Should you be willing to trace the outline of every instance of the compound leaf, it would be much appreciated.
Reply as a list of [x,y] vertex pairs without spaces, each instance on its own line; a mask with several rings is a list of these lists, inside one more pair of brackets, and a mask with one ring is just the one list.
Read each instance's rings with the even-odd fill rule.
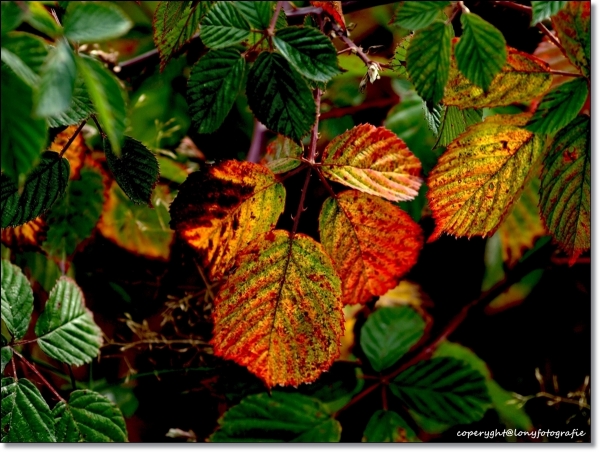
[[35,332],[38,337],[37,341],[41,349],[49,356],[65,363],[78,366],[89,362],[98,355],[102,340],[102,333],[100,329],[94,322],[91,312],[85,308],[83,294],[81,290],[73,280],[64,276],[59,279],[54,287],[50,292],[44,311],[40,314],[35,327]]
[[404,1],[401,4],[393,20],[393,24],[411,30],[416,30],[427,27],[429,25],[437,18],[438,18],[443,9],[450,5],[450,2],[446,1]]
[[577,115],[583,106],[588,96],[588,89],[587,80],[581,76],[556,87],[545,95],[526,128],[533,132],[549,134],[556,132],[571,122]]
[[374,442],[378,443],[391,442],[418,442],[419,440],[414,431],[400,415],[393,411],[383,410],[377,410],[371,417],[366,427],[363,435],[362,442]]
[[265,164],[273,173],[278,174],[290,171],[300,166],[303,153],[303,148],[292,140],[281,135],[280,135],[267,146],[265,158]]
[[410,152],[405,143],[392,132],[382,127],[377,127],[367,124],[362,124],[336,137],[326,148],[323,153],[322,164],[323,173],[332,180],[363,192],[382,197],[391,201],[404,201],[413,199],[417,195],[422,181],[420,177],[421,167],[420,161]]
[[543,150],[543,140],[536,135],[522,128],[531,115],[522,113],[521,115],[498,115],[489,117],[482,123],[472,126],[449,145],[429,175],[427,197],[437,226],[428,241],[436,240],[443,232],[458,236],[485,236],[493,234],[518,198]]
[[532,9],[532,17],[531,26],[534,26],[538,23],[544,20],[548,19],[558,13],[568,2],[566,1],[531,1]]
[[423,336],[425,329],[425,321],[415,310],[408,306],[388,307],[378,309],[370,315],[361,330],[360,344],[374,370],[380,372],[390,367],[409,351]]
[[233,2],[225,1],[215,2],[202,21],[200,33],[202,41],[206,46],[212,49],[219,49],[234,45],[244,40],[249,36],[250,26],[248,22]]
[[273,39],[275,46],[279,51],[294,68],[298,72],[306,78],[319,82],[326,82],[336,75],[340,72],[337,62],[337,52],[330,39],[316,29],[309,27],[299,27],[295,26],[281,29],[277,31]]
[[544,162],[544,169],[541,180],[540,201],[540,208],[545,223],[549,231],[558,242],[560,247],[569,257],[569,264],[573,264],[581,253],[591,247],[591,163],[590,118],[585,115],[580,115],[567,126],[557,133],[551,145],[549,153]]
[[126,136],[122,148],[122,154],[120,158],[116,156],[112,149],[111,143],[106,139],[104,143],[104,149],[108,165],[119,185],[127,195],[134,203],[141,204],[146,204],[152,208],[151,199],[152,192],[158,180],[159,174],[159,169],[158,162],[154,154],[140,142],[130,137]]
[[569,1],[565,7],[552,17],[552,25],[570,61],[578,68],[584,76],[589,77],[591,68],[591,3],[587,1]]
[[204,167],[199,171],[191,174],[181,186],[178,194],[170,208],[172,218],[171,227],[194,248],[200,252],[203,265],[209,268],[209,279],[220,279],[233,264],[236,254],[261,234],[274,228],[285,206],[285,189],[268,169],[254,163],[229,160],[218,164]]
[[105,396],[90,390],[76,390],[71,393],[68,403],[62,401],[58,403],[52,411],[57,441],[73,443],[78,442],[92,442],[96,443],[107,442],[127,442],[127,432],[125,422],[121,411]]
[[16,381],[12,378],[3,378],[1,382],[1,441],[11,443],[40,442],[56,442],[53,423],[50,409],[37,388],[32,382],[23,378]]
[[423,242],[421,229],[407,214],[398,207],[372,195],[350,190],[340,194],[335,198],[328,198],[323,205],[319,219],[319,225],[321,241],[325,249],[332,259],[336,270],[342,281],[343,300],[344,304],[365,303],[375,296],[383,295],[390,289],[396,286],[399,280],[415,264]]
[[223,285],[214,302],[214,334],[211,341],[215,355],[232,360],[248,369],[263,380],[268,387],[278,385],[295,385],[314,381],[324,370],[328,369],[340,352],[340,340],[344,330],[344,317],[342,309],[340,280],[322,246],[306,235],[280,230],[274,230],[260,236],[237,255],[235,269]]
[[11,334],[14,340],[20,340],[27,333],[33,310],[33,293],[30,284],[19,268],[6,260],[2,260],[1,271],[1,308],[2,320]]
[[187,95],[193,122],[199,133],[211,133],[218,129],[231,109],[242,84],[246,67],[245,60],[238,51],[231,49],[211,50],[198,61],[192,68],[188,84]]
[[71,2],[67,8],[64,20],[64,33],[67,38],[80,44],[87,43],[94,43],[117,38],[127,33],[133,25],[131,21],[115,3],[101,2]]
[[316,119],[316,107],[310,90],[303,78],[297,72],[293,70],[283,56],[275,53],[263,52],[258,57],[249,73],[246,89],[250,108],[258,120],[264,124],[269,129],[298,141],[309,132]]
[[50,50],[42,69],[42,74],[36,98],[36,105],[35,112],[37,116],[44,117],[52,116],[60,114],[69,108],[71,104],[76,78],[76,67],[75,56],[70,46],[66,40],[60,39],[54,48]]
[[455,46],[455,56],[458,68],[468,80],[487,91],[492,81],[506,63],[507,57],[506,42],[501,32],[494,26],[477,15],[470,13],[466,14],[462,13],[461,20],[463,31],[462,37]]
[[327,407],[317,399],[294,393],[273,392],[272,394],[263,393],[247,396],[237,405],[228,410],[219,421],[220,428],[208,439],[212,442],[336,442],[340,440],[341,432],[341,427],[338,421],[333,419]]
[[454,425],[471,423],[481,419],[490,405],[490,400],[484,375],[474,369],[463,361],[452,358],[439,357],[426,361],[421,361],[400,374],[395,378],[390,386],[393,393],[398,397],[411,409],[417,413],[429,419]]

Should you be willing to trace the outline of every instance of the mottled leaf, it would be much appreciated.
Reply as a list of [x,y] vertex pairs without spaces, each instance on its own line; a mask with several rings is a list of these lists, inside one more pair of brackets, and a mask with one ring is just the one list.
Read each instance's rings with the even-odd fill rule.
[[371,416],[363,434],[362,442],[388,443],[391,442],[418,442],[419,440],[414,431],[400,415],[393,411],[383,410],[378,410]]
[[293,235],[287,231],[277,230],[268,232],[257,238],[237,255],[235,269],[223,285],[214,302],[214,335],[211,341],[216,356],[234,360],[262,379],[269,388],[278,385],[296,385],[316,380],[319,375],[330,367],[334,359],[339,355],[340,338],[343,334],[344,322],[341,300],[341,287],[340,280],[322,246],[309,237],[302,234]]
[[219,421],[219,429],[209,438],[210,442],[335,442],[340,441],[341,429],[339,422],[333,419],[326,406],[316,399],[299,394],[274,392],[270,394],[264,393],[247,396],[237,405],[228,410]]
[[435,19],[439,17],[441,11],[451,4],[447,1],[402,1],[392,23],[394,24],[410,30],[417,30],[426,27],[432,23]]
[[591,247],[591,146],[590,135],[591,125],[589,116],[580,115],[566,127],[557,133],[551,145],[549,153],[544,162],[544,169],[541,180],[540,199],[540,209],[546,225],[550,232],[557,241],[560,247],[569,257],[569,263],[572,265],[580,254]]
[[361,124],[333,139],[323,152],[322,167],[324,174],[330,179],[360,191],[382,197],[391,201],[403,201],[413,199],[417,194],[422,181],[420,177],[421,167],[420,161],[410,152],[405,143],[392,132],[382,127],[377,127],[367,124]]
[[578,67],[584,76],[589,77],[591,68],[591,2],[587,1],[569,1],[565,7],[552,17],[552,25],[571,63]]
[[248,22],[233,2],[225,1],[219,1],[214,4],[208,12],[202,22],[200,30],[200,35],[203,43],[208,47],[212,49],[219,49],[234,45],[244,40],[249,36],[250,26]]
[[558,13],[568,2],[566,1],[531,1],[532,9],[532,16],[531,27],[542,21],[548,19]]
[[245,59],[241,56],[239,51],[231,49],[211,50],[199,60],[192,68],[188,84],[187,96],[193,123],[200,133],[211,133],[218,129],[231,109],[242,84],[246,67]]
[[67,364],[79,366],[89,362],[98,355],[102,340],[102,331],[94,322],[91,312],[85,308],[82,291],[72,279],[64,276],[59,279],[54,287],[50,292],[48,300],[43,311],[38,318],[35,328],[38,344],[44,353],[51,357]]
[[426,324],[422,317],[410,306],[379,308],[370,315],[361,330],[360,344],[374,370],[380,372],[390,367],[409,351],[423,336]]
[[450,143],[466,130],[470,126],[482,122],[482,110],[469,108],[463,109],[453,106],[444,107],[442,104],[441,108],[440,121],[438,130],[436,144],[432,147],[446,146]]
[[340,194],[335,198],[328,198],[323,205],[319,219],[319,225],[321,241],[325,249],[332,259],[336,270],[342,281],[343,297],[344,304],[364,303],[376,296],[383,295],[390,289],[396,286],[400,278],[415,264],[423,242],[422,232],[419,226],[403,211],[398,207],[372,195],[350,190]]
[[11,334],[14,340],[18,341],[23,338],[28,329],[33,309],[33,292],[29,282],[22,272],[20,268],[3,259],[1,267],[1,308],[2,320]]
[[290,171],[300,166],[303,153],[303,148],[292,140],[280,135],[276,139],[271,142],[267,147],[264,163],[273,173],[278,174]]
[[71,2],[67,8],[63,23],[65,36],[72,41],[80,43],[94,43],[117,38],[123,35],[129,31],[133,25],[132,22],[116,4],[108,2]]
[[413,34],[411,33],[401,39],[394,52],[394,58],[390,62],[390,66],[392,70],[396,72],[399,77],[404,78],[408,78],[408,73],[406,67],[407,51],[413,36]]
[[200,252],[203,266],[209,267],[209,279],[220,279],[233,264],[236,254],[261,234],[274,228],[285,206],[285,189],[268,169],[254,163],[229,160],[213,166],[205,166],[199,171],[191,174],[181,186],[178,194],[170,209],[172,218],[171,225],[191,246]]
[[482,123],[472,126],[449,145],[430,174],[428,180],[429,189],[427,196],[436,226],[428,241],[436,240],[443,232],[457,236],[485,236],[493,234],[518,198],[530,176],[535,165],[543,150],[543,140],[533,133],[521,128],[530,117],[529,113],[519,115],[498,115],[489,117]]

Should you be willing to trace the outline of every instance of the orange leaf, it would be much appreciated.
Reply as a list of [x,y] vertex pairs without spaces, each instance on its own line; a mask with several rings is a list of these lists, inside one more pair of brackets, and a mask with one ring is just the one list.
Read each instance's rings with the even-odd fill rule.
[[399,280],[416,262],[424,241],[421,228],[400,208],[376,197],[353,190],[349,190],[325,201],[320,216],[320,228],[321,242],[333,260],[335,268],[342,281],[343,299],[344,304],[365,303],[375,296],[382,295],[397,285]]
[[341,301],[340,280],[322,246],[309,237],[302,234],[293,235],[287,231],[275,230],[266,233],[258,237],[237,255],[234,269],[214,301],[214,335],[211,341],[215,355],[232,360],[246,367],[263,380],[268,387],[279,385],[295,385],[316,380],[321,373],[329,368],[340,352],[340,339],[344,332],[344,319]]
[[591,59],[591,1],[569,1],[565,7],[552,17],[552,25],[570,61],[579,68],[582,74],[587,77],[590,77]]
[[[546,38],[538,45],[533,55],[547,63],[552,70],[577,73],[578,69],[572,65],[560,49]],[[554,75],[551,88],[571,80],[574,79],[571,77],[559,75]]]
[[519,115],[497,115],[489,117],[483,122],[470,127],[449,145],[429,175],[428,182],[429,189],[427,196],[436,225],[435,229],[429,240],[430,242],[436,239],[444,232],[458,236],[485,236],[493,234],[520,195],[543,149],[543,140],[538,136],[520,127],[526,124],[531,114]]
[[[89,152],[89,149],[86,144],[82,133],[79,134],[71,144],[65,153],[64,156],[69,162],[71,170],[70,175],[71,180],[79,178],[80,171],[84,163],[86,156]],[[68,127],[57,135],[50,147],[50,150],[60,152],[68,141],[73,135],[78,127],[76,124]]]
[[413,155],[402,140],[393,132],[382,127],[377,127],[367,124],[362,124],[340,135],[330,142],[323,153],[322,164],[323,173],[332,180],[363,192],[382,197],[392,201],[407,201],[415,198],[422,182],[419,176],[421,171],[421,164],[418,158]]
[[345,20],[343,14],[341,1],[310,1],[311,5],[315,7],[321,7],[324,11],[326,13],[333,18],[336,23],[341,27],[343,31],[346,31],[346,27]]
[[178,194],[170,208],[172,218],[171,227],[194,248],[200,252],[204,266],[209,268],[209,278],[213,280],[221,278],[232,265],[236,254],[258,236],[274,227],[285,206],[285,190],[282,184],[278,183],[273,173],[266,168],[255,163],[228,160],[215,165],[203,167],[200,171],[191,174],[181,186]]
[[35,219],[16,227],[3,229],[1,233],[1,242],[6,246],[17,251],[34,250],[40,249],[41,245],[46,239],[48,225],[43,217],[39,217]]

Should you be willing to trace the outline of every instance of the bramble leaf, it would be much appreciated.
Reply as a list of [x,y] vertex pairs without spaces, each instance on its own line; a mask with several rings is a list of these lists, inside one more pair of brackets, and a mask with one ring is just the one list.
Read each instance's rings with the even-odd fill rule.
[[392,22],[394,24],[410,30],[416,30],[427,27],[429,25],[437,18],[438,18],[443,9],[450,5],[450,2],[446,1],[405,1],[401,3]]
[[507,46],[507,63],[495,77],[492,81],[487,91],[469,81],[459,70],[455,58],[451,59],[449,80],[442,101],[445,106],[456,106],[462,109],[504,106],[521,102],[530,102],[533,98],[543,95],[549,88],[552,82],[552,76],[546,63],[535,57]]
[[9,363],[13,356],[12,349],[4,345],[5,343],[5,339],[2,335],[2,344],[3,344],[1,348],[1,359],[0,374],[3,374],[6,367],[8,363]]
[[75,83],[70,104],[66,110],[57,114],[49,116],[46,119],[48,125],[53,128],[57,128],[63,126],[67,126],[79,124],[90,116],[94,111],[94,107],[85,86],[85,82],[81,74],[78,74],[75,80]]
[[146,204],[152,208],[151,199],[152,192],[158,180],[159,172],[158,161],[153,153],[140,142],[126,135],[124,141],[122,148],[122,154],[120,158],[115,155],[108,140],[104,140],[104,149],[108,165],[114,176],[118,184],[132,201],[137,204]]
[[247,396],[237,405],[229,409],[219,421],[220,428],[208,438],[210,442],[336,442],[340,440],[341,432],[341,427],[338,421],[333,419],[325,405],[318,400],[301,394],[291,393],[273,392],[272,394],[263,393]]
[[237,44],[244,40],[249,36],[250,26],[245,18],[233,2],[225,1],[215,2],[202,21],[200,29],[200,34],[203,44],[212,49],[220,49]]
[[203,266],[209,268],[209,279],[219,279],[232,267],[236,255],[258,236],[274,228],[285,206],[285,189],[268,169],[254,163],[229,160],[212,166],[205,166],[199,171],[191,174],[181,186],[178,194],[170,208],[172,218],[171,227],[194,248],[200,252]]
[[2,320],[11,334],[14,340],[18,341],[23,338],[28,329],[33,309],[33,292],[30,284],[26,277],[22,273],[20,268],[3,259],[1,267],[1,308]]
[[419,440],[414,431],[400,415],[393,411],[383,410],[377,410],[371,417],[366,427],[363,435],[362,442],[374,442],[378,443],[393,442],[418,442]]
[[380,372],[390,367],[409,351],[423,336],[425,329],[425,321],[415,310],[408,306],[390,307],[378,309],[370,315],[361,330],[360,344],[374,370]]
[[23,19],[23,11],[17,4],[13,2],[6,1],[1,3],[1,30],[2,38],[4,40],[5,34],[15,29],[19,26]]
[[544,169],[541,180],[540,199],[540,209],[546,225],[550,232],[557,241],[560,247],[569,257],[569,262],[571,266],[580,254],[591,247],[591,163],[590,118],[585,115],[579,115],[576,119],[556,134],[550,148],[549,154],[544,161]]
[[214,334],[211,342],[216,356],[234,360],[262,379],[269,388],[278,385],[295,385],[315,381],[321,373],[329,368],[340,352],[340,339],[344,330],[344,318],[342,309],[340,280],[322,246],[306,235],[300,234],[293,235],[287,231],[275,230],[261,235],[237,255],[235,269],[222,287],[214,302]]
[[548,19],[558,13],[568,2],[566,1],[531,1],[532,9],[532,16],[531,27],[542,21]]
[[415,264],[423,242],[421,229],[408,215],[398,207],[376,197],[353,190],[340,193],[336,198],[328,198],[323,205],[319,219],[319,225],[321,241],[325,249],[332,259],[336,270],[342,281],[343,299],[344,304],[365,303],[375,296],[383,295],[390,289],[396,286],[400,278]]
[[32,1],[34,2],[27,2],[25,7],[26,11],[24,14],[24,21],[37,30],[38,30],[52,38],[59,36],[63,33],[63,29],[56,22],[52,15],[44,6],[41,2]]
[[410,152],[405,143],[392,132],[382,127],[377,127],[367,124],[362,124],[338,136],[332,140],[323,152],[322,161],[322,169],[324,174],[332,180],[363,192],[382,197],[391,201],[403,201],[413,199],[417,194],[422,181],[420,177],[421,167],[420,161]]
[[192,68],[188,84],[187,96],[193,123],[200,133],[211,133],[218,129],[231,109],[242,84],[246,67],[245,60],[238,51],[231,49],[212,50],[202,57]]
[[489,117],[482,123],[472,126],[449,145],[429,175],[427,197],[437,226],[428,241],[436,240],[444,232],[457,236],[485,236],[493,234],[518,198],[530,176],[535,165],[543,150],[543,140],[538,136],[522,128],[529,118],[529,113],[519,115],[498,115]]
[[52,411],[57,441],[70,443],[89,442],[99,443],[106,442],[127,442],[127,432],[125,422],[121,411],[107,398],[96,392],[89,390],[76,390],[71,393],[68,403],[62,401],[57,404]]
[[88,43],[94,43],[117,38],[127,33],[133,25],[131,21],[117,5],[113,3],[103,2],[71,2],[67,8],[64,20],[64,34],[69,40],[77,42],[81,44]]
[[487,91],[492,81],[506,63],[507,59],[506,42],[501,32],[491,24],[475,14],[470,13],[461,15],[463,34],[454,48],[457,67],[468,80]]
[[1,198],[2,210],[2,228],[18,226],[27,222],[39,216],[51,207],[57,199],[63,195],[68,184],[70,169],[68,161],[55,152],[47,151],[42,154],[40,163],[27,177],[23,191],[19,197],[17,187],[3,176],[2,181],[2,194]]
[[37,116],[44,117],[59,115],[69,108],[72,100],[76,77],[76,71],[75,54],[66,40],[60,39],[54,48],[50,50],[42,69],[42,74],[36,97],[36,105],[35,112]]
[[481,419],[490,405],[490,401],[484,375],[462,361],[452,358],[440,357],[425,361],[421,361],[396,377],[390,385],[393,394],[400,398],[409,408],[429,419],[454,425],[471,423]]
[[398,45],[396,47],[393,58],[390,62],[390,68],[397,73],[399,77],[404,78],[408,78],[408,73],[406,69],[406,65],[407,51],[414,34],[411,33],[402,38]]
[[407,69],[410,78],[418,94],[430,105],[438,103],[444,95],[444,89],[448,80],[451,56],[451,42],[453,35],[452,27],[442,22],[434,22],[426,28],[417,31],[411,40],[407,53]]
[[64,363],[79,366],[89,362],[98,355],[102,340],[102,333],[99,327],[95,324],[91,312],[85,308],[83,294],[81,290],[73,280],[64,276],[59,279],[54,287],[50,292],[44,311],[40,314],[35,327],[38,345],[47,355]]
[[588,96],[588,83],[586,79],[582,77],[578,77],[573,80],[558,86],[553,89],[545,95],[530,121],[525,127],[532,132],[551,134],[559,130],[571,122],[577,115],[583,106]]
[[249,73],[246,89],[250,108],[258,120],[264,124],[269,129],[298,141],[309,132],[316,119],[316,108],[311,91],[301,76],[293,70],[283,56],[275,53],[263,52],[258,57]]
[[590,77],[591,63],[591,3],[587,1],[569,1],[565,7],[552,17],[552,25],[571,63],[578,67],[584,76]]
[[[437,139],[433,148],[440,146],[446,146],[450,143],[466,130],[470,126],[482,122],[482,110],[469,108],[463,109],[453,106],[446,107],[440,104],[441,111],[439,121],[439,126],[437,132]],[[425,107],[426,115],[428,111]]]
[[273,15],[273,9],[276,2],[268,1],[245,1],[241,2],[236,2],[235,6],[236,6],[251,26],[253,28],[259,30],[266,30],[270,26],[270,22]]
[[313,28],[309,27],[299,27],[295,26],[281,29],[277,31],[273,39],[275,46],[291,65],[302,75],[311,80],[319,82],[327,82],[334,76],[340,73],[337,61],[337,52],[330,40],[324,34]]
[[53,423],[50,409],[35,385],[25,378],[16,381],[12,378],[3,378],[1,382],[1,441],[11,443],[38,442],[56,442]]
[[273,173],[278,174],[284,173],[292,170],[298,167],[302,163],[301,158],[303,154],[303,148],[292,140],[281,135],[280,135],[268,145],[264,159],[264,163]]
[[[8,66],[20,79],[33,88],[37,87],[39,83],[39,76],[41,69],[48,54],[47,44],[40,38],[27,33],[19,32],[15,32],[2,37],[2,47],[0,51],[2,62]],[[6,96],[8,91],[3,90]]]

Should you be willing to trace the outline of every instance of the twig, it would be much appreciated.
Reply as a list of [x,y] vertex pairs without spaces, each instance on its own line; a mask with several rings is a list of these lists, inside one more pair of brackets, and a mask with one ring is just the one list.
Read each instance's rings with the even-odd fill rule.
[[77,388],[76,381],[71,365],[66,365],[68,369],[70,379],[72,390],[76,390]]
[[252,139],[246,160],[249,162],[258,163],[260,159],[260,152],[263,147],[267,129],[262,123],[255,118]]
[[345,405],[332,415],[336,418],[340,413],[346,410],[353,405],[365,397],[379,387],[383,383],[379,380],[378,382],[367,388],[362,391],[354,397]]
[[67,402],[56,390],[41,374],[31,363],[15,350],[11,347],[14,355],[18,356],[21,360],[30,370],[34,372],[44,385],[47,386],[50,391],[54,394],[56,398],[63,402]]
[[[312,168],[309,166],[307,166],[307,171],[299,203],[298,208],[294,217],[293,218],[294,222],[292,227],[291,234],[293,237],[296,233],[298,228],[299,222],[301,215],[304,210],[304,205],[312,171]],[[290,248],[291,246],[291,240],[290,242]]]
[[11,357],[11,362],[13,374],[14,380],[17,381],[18,379],[16,369],[15,361],[14,357],[15,356]]
[[277,20],[281,10],[283,6],[283,2],[278,0],[277,5],[274,14],[272,18],[268,29],[267,30],[267,35],[269,36],[273,36]]
[[566,55],[566,52],[562,45],[555,35],[554,36],[543,23],[539,22],[536,26],[538,29],[542,31],[554,45],[560,49],[562,53]]
[[92,118],[102,138],[106,138],[107,136],[104,132],[97,119],[95,115],[91,115]]
[[368,56],[362,49],[361,47],[356,45],[350,38],[346,36],[342,29],[337,25],[334,25],[334,29],[337,35],[351,50],[354,53],[364,62],[366,66],[370,66],[373,62]]
[[[299,17],[303,17],[309,14],[316,14],[316,15],[320,14],[324,11],[321,7],[317,7],[307,6],[308,7],[295,8],[297,9],[289,8],[290,9],[283,8],[287,18]],[[289,6],[289,2],[285,2],[288,4]]]
[[316,115],[316,121],[312,129],[311,135],[311,139],[310,143],[309,152],[307,159],[311,164],[315,164],[316,153],[318,138],[318,129],[320,116],[320,112],[321,100],[322,92],[320,88],[316,88],[314,92],[314,97],[317,114]]
[[531,14],[532,8],[528,6],[523,5],[510,1],[493,1],[494,4],[502,5],[515,10],[527,13],[527,14]]
[[565,71],[553,70],[549,70],[548,72],[554,75],[566,76],[577,77],[583,77],[582,74],[578,73],[569,72]]
[[74,133],[69,139],[60,152],[60,157],[62,157],[79,134],[85,125],[87,121],[88,120],[84,120],[79,126]]

